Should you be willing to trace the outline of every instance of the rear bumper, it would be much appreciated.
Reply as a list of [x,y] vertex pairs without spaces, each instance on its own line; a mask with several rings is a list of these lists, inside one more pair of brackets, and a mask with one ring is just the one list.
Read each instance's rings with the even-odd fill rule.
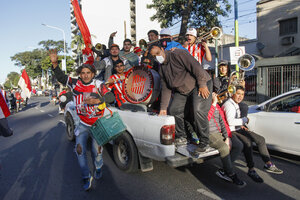
[[169,166],[174,167],[178,167],[186,165],[193,163],[203,163],[204,161],[204,160],[212,158],[219,155],[219,152],[216,150],[208,152],[204,153],[203,153],[197,158],[190,157],[176,153],[174,156],[166,157],[166,162]]

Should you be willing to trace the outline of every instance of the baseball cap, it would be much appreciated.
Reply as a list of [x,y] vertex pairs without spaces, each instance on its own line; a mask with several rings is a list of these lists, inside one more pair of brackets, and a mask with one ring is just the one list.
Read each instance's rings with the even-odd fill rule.
[[196,37],[197,37],[197,32],[195,28],[188,28],[186,34],[187,35],[192,35]]
[[172,35],[170,30],[168,28],[164,28],[166,29],[163,29],[160,31],[160,35],[167,35],[171,36]]
[[220,60],[218,64],[218,66],[224,65],[228,65],[228,61],[226,60]]
[[115,44],[112,44],[109,49],[111,50],[112,47],[117,47],[119,50],[120,48],[119,49],[119,45]]
[[140,47],[134,47],[134,53],[137,53],[142,51]]

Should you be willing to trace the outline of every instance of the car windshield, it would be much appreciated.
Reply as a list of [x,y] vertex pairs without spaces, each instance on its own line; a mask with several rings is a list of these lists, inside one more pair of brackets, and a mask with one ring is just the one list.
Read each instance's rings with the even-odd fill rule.
[[294,112],[292,111],[294,107],[300,106],[300,93],[296,93],[298,94],[294,94],[286,96],[283,97],[270,103],[268,107],[269,107],[269,112]]

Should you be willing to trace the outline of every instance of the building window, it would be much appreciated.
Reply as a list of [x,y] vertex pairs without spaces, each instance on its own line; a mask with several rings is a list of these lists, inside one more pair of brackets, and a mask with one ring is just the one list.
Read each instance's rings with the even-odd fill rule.
[[297,26],[298,22],[297,18],[290,18],[292,19],[288,19],[279,21],[279,35],[282,36],[290,34],[294,34],[297,33]]

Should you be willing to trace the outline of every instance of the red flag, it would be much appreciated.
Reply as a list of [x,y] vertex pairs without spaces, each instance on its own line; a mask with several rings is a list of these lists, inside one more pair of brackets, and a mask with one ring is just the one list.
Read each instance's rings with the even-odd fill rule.
[[87,46],[90,44],[91,44],[91,36],[88,28],[81,12],[78,1],[76,0],[71,0],[71,2],[73,6],[74,13],[76,20],[77,23],[84,41],[86,47],[83,52],[83,53],[87,58],[85,62],[85,64],[90,64],[92,65],[94,61],[93,53],[91,49]]
[[2,92],[0,88],[0,119],[8,117],[10,115],[10,111],[8,107],[5,99],[3,95],[2,96]]
[[22,73],[22,75],[19,80],[18,84],[22,90],[21,96],[25,99],[26,98],[30,98],[31,96],[31,89],[32,91],[30,80],[27,74],[25,68]]

